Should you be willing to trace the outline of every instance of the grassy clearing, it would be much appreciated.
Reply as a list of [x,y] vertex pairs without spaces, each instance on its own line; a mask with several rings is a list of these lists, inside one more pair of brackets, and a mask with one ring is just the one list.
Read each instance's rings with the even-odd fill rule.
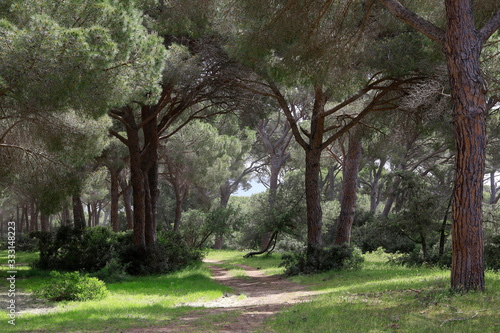
[[[410,268],[386,264],[387,258],[381,253],[365,255],[366,261],[362,270],[347,272],[331,272],[315,275],[293,277],[295,282],[309,285],[311,289],[320,290],[326,293],[307,303],[302,303],[287,309],[266,323],[259,332],[443,332],[500,332],[500,273],[486,272],[487,291],[483,293],[473,292],[463,295],[455,294],[449,291],[449,271],[425,268]],[[119,283],[106,284],[111,294],[101,301],[57,303],[55,312],[41,315],[27,314],[18,315],[15,327],[8,325],[5,312],[0,312],[0,332],[28,331],[61,332],[84,331],[119,331],[135,327],[163,326],[175,321],[177,317],[193,311],[203,314],[205,310],[185,306],[181,304],[202,299],[210,300],[220,297],[225,292],[231,292],[225,287],[213,283],[206,268],[199,266],[169,275],[138,277]],[[243,259],[244,252],[232,251],[210,251],[207,258],[222,261],[223,266],[242,276],[242,271],[234,264],[243,264],[259,268],[267,274],[278,274],[283,272],[283,268],[278,268],[282,256],[276,255]],[[19,266],[16,284],[17,291],[29,291],[49,278],[49,272],[35,270],[25,266]],[[202,331],[210,331],[213,327],[212,323],[222,321],[238,315],[238,310],[214,315],[200,315],[204,319],[195,325]],[[3,266],[0,273],[4,282],[7,268]],[[0,258],[6,258],[5,252],[0,252]],[[0,286],[5,293],[5,283]]]
[[222,250],[212,250],[207,254],[207,259],[222,261],[226,264],[242,264],[247,265],[251,267],[259,268],[264,274],[271,275],[283,274],[284,270],[284,267],[278,267],[281,262],[281,254],[261,255],[248,258],[243,257],[247,252],[238,251]]
[[314,332],[453,332],[500,332],[500,274],[491,272],[486,273],[487,290],[483,293],[473,292],[463,295],[452,293],[449,288],[450,272],[438,269],[418,268],[409,268],[386,264],[384,256],[377,254],[368,254],[363,270],[348,272],[331,272],[310,276],[300,276],[292,279],[297,282],[311,285],[313,289],[322,290],[327,292],[308,303],[302,303],[286,310],[268,322],[259,332],[306,332],[314,328]]
[[[88,331],[118,331],[134,327],[160,326],[169,324],[173,319],[197,308],[185,306],[182,304],[202,299],[211,300],[222,296],[224,292],[232,292],[229,288],[215,283],[211,278],[210,272],[207,268],[201,266],[193,267],[172,274],[141,277],[135,277],[123,282],[106,284],[110,294],[102,300],[82,302],[62,302],[55,304],[54,312],[43,314],[36,314],[28,313],[18,314],[16,318],[16,326],[7,325],[8,318],[6,312],[0,311],[0,331],[4,332],[31,331],[57,332]],[[29,292],[50,278],[49,272],[32,269],[27,266],[19,266],[16,278],[16,292]],[[4,282],[6,275],[7,267],[2,267],[0,274]],[[0,292],[6,292],[6,284],[2,283]]]

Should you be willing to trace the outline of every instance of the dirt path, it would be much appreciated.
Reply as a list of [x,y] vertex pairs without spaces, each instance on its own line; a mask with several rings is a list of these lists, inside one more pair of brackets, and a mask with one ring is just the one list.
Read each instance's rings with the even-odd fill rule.
[[[294,283],[281,276],[267,276],[257,269],[244,265],[237,265],[246,270],[248,278],[233,278],[226,269],[216,265],[220,262],[206,260],[216,281],[233,288],[235,294],[228,294],[218,299],[207,302],[197,302],[182,305],[202,307],[207,309],[192,312],[187,315],[176,319],[170,326],[135,329],[126,332],[134,333],[149,332],[251,332],[259,328],[267,318],[275,314],[283,308],[292,304],[307,301],[310,297],[322,293],[317,291],[306,291],[304,286]],[[214,317],[220,320],[207,321],[207,317]]]

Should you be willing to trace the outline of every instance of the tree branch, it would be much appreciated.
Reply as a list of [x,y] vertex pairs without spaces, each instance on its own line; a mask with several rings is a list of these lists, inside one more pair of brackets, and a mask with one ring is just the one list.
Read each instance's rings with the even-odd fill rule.
[[500,9],[498,9],[498,10],[495,14],[483,27],[480,31],[480,34],[482,38],[482,43],[485,43],[491,36],[494,33],[499,29],[500,29]]
[[430,22],[424,19],[402,5],[399,1],[395,0],[378,0],[386,7],[397,17],[425,35],[431,39],[437,42],[442,46],[444,46],[445,38],[445,32],[441,29]]

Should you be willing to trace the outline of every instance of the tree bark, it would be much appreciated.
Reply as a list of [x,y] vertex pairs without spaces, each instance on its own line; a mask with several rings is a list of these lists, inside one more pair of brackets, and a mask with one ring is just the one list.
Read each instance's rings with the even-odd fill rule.
[[355,207],[357,199],[357,188],[359,167],[362,153],[362,145],[361,136],[358,129],[355,129],[350,136],[347,156],[344,170],[343,171],[343,194],[341,204],[341,210],[337,220],[335,244],[350,243],[351,230],[354,219]]
[[119,184],[118,180],[119,176],[117,170],[111,167],[108,167],[111,177],[110,198],[111,196],[110,205],[110,215],[111,219],[110,223],[113,231],[117,232],[119,231],[118,220],[119,198]]
[[73,208],[73,216],[74,224],[75,228],[84,229],[85,225],[85,217],[83,207],[80,196],[78,195],[74,195],[72,196]]
[[49,216],[42,213],[41,216],[41,231],[46,232],[50,232],[50,227]]
[[157,123],[156,106],[141,106],[141,115],[143,123],[144,143],[145,156],[143,157],[141,166],[144,179],[145,207],[145,241],[147,247],[156,246],[156,217],[157,199],[159,194],[158,185],[158,152],[159,140],[157,128]]
[[453,124],[455,136],[456,152],[452,215],[452,264],[451,285],[454,290],[468,290],[473,289],[484,290],[485,285],[484,276],[482,209],[483,181],[485,172],[486,130],[486,87],[480,69],[480,55],[482,44],[474,25],[472,1],[456,1],[446,0],[447,24],[445,52],[446,56],[453,103]]
[[453,123],[455,138],[456,154],[452,212],[452,262],[451,285],[454,290],[485,290],[484,273],[482,213],[482,199],[483,179],[485,171],[486,121],[487,106],[486,99],[487,87],[482,76],[480,66],[480,55],[483,45],[492,34],[500,28],[500,8],[493,16],[479,31],[475,28],[473,0],[445,0],[446,16],[446,28],[445,32],[407,9],[395,0],[380,0],[394,14],[441,45],[446,58],[453,105]]
[[132,190],[128,186],[128,185],[126,181],[123,177],[120,177],[120,184],[122,191],[123,196],[124,206],[127,222],[127,228],[128,230],[132,230],[134,226],[133,213],[132,205],[131,200],[131,194]]
[[37,226],[37,222],[38,216],[35,205],[35,201],[33,199],[30,204],[30,213],[31,217],[30,220],[30,224],[29,231],[30,233],[38,229]]
[[321,150],[313,149],[306,152],[306,160],[305,183],[307,214],[308,235],[307,239],[308,245],[308,249],[321,247],[322,241],[321,233],[322,229],[322,213],[319,182]]

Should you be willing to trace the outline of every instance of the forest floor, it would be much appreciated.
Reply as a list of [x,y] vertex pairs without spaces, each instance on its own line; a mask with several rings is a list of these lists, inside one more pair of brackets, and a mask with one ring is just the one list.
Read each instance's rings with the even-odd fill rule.
[[323,293],[319,291],[308,291],[306,286],[291,281],[280,275],[266,275],[258,269],[246,265],[235,264],[246,271],[246,276],[233,276],[227,268],[222,267],[222,262],[206,259],[205,262],[211,270],[214,280],[233,289],[233,294],[225,293],[223,297],[207,302],[200,301],[181,304],[183,306],[205,307],[206,309],[195,311],[175,319],[169,326],[131,329],[126,332],[132,333],[149,332],[252,332],[256,330],[269,318],[284,308],[290,305],[308,301],[311,297]]

